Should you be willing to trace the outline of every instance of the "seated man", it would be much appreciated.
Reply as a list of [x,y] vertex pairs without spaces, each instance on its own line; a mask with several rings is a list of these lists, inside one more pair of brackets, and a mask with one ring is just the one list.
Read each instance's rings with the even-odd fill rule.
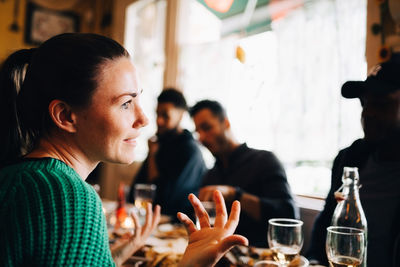
[[175,220],[177,211],[181,211],[187,214],[192,214],[192,209],[187,197],[188,194],[193,193],[197,194],[201,184],[202,178],[206,169],[203,158],[197,143],[193,138],[190,132],[180,127],[180,122],[184,113],[187,109],[187,105],[182,93],[174,89],[167,89],[162,91],[158,98],[157,113],[157,132],[155,137],[148,139],[149,153],[134,181],[129,197],[130,201],[133,201],[133,192],[134,184],[139,183],[152,183],[157,185],[155,203],[161,206],[164,214],[171,215]]
[[400,217],[400,55],[394,55],[392,60],[374,68],[372,72],[364,82],[346,82],[342,88],[342,95],[346,98],[359,98],[362,106],[361,119],[365,138],[356,140],[351,146],[340,151],[333,163],[331,188],[326,199],[325,207],[316,220],[313,231],[311,246],[308,253],[308,257],[321,263],[327,265],[327,260],[325,250],[326,228],[330,225],[332,216],[337,203],[334,196],[334,192],[339,189],[342,183],[341,179],[344,166],[358,167],[360,179],[360,199],[367,219],[368,231],[367,266],[372,267],[385,266],[389,267],[400,266],[400,229],[398,225]]
[[223,194],[228,203],[238,199],[241,203],[242,211],[237,233],[245,235],[249,239],[250,245],[267,247],[267,237],[268,219],[277,217],[286,218],[298,218],[299,213],[294,201],[289,187],[284,169],[278,159],[271,152],[249,148],[246,144],[240,144],[235,140],[230,127],[230,123],[221,104],[215,101],[204,100],[197,103],[190,112],[196,126],[196,130],[199,134],[199,139],[203,145],[207,147],[216,159],[215,165],[204,177],[203,185],[198,196],[202,200],[211,200],[212,192],[218,188]]

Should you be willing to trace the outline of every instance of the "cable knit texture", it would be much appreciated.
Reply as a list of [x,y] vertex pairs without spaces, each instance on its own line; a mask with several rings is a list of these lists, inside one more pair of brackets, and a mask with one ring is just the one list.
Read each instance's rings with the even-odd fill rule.
[[81,179],[79,175],[71,168],[61,161],[54,159],[47,158],[45,159],[28,159],[14,165],[7,166],[0,171],[0,266],[114,266],[108,243],[108,238],[105,220],[100,199],[92,187]]

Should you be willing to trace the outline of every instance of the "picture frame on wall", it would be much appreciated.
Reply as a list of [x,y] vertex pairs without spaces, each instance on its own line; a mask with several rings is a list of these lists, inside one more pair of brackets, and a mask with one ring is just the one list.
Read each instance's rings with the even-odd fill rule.
[[28,2],[26,13],[25,41],[28,44],[39,45],[46,40],[54,36],[62,33],[73,32],[79,32],[79,17],[76,13],[68,11],[58,11],[45,8],[31,2]]

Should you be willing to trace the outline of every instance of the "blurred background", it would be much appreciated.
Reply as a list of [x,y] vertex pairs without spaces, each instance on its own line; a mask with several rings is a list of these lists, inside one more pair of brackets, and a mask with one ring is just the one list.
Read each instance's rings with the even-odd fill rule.
[[[251,147],[273,151],[284,164],[293,191],[298,195],[317,200],[325,197],[330,186],[330,169],[336,153],[362,135],[360,120],[361,107],[357,99],[347,100],[341,98],[340,87],[347,80],[361,80],[366,78],[367,68],[387,59],[391,51],[399,45],[399,28],[389,10],[389,1],[380,0],[154,0],[0,0],[0,63],[15,49],[36,46],[53,35],[64,32],[92,32],[112,37],[126,47],[139,71],[140,81],[144,90],[142,104],[150,121],[149,126],[143,129],[136,162],[130,166],[103,165],[94,172],[94,181],[100,184],[102,197],[115,200],[119,181],[131,182],[138,167],[147,154],[147,140],[156,131],[155,118],[156,97],[164,87],[173,86],[182,90],[190,105],[201,99],[208,98],[220,101],[226,108],[235,134],[241,142],[245,142]],[[213,157],[203,148],[208,167],[213,166]],[[183,120],[186,128],[195,130],[189,117]]]

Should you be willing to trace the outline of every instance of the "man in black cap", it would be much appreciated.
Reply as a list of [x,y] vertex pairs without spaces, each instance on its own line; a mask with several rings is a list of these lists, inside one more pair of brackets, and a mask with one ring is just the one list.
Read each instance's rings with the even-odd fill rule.
[[379,267],[384,266],[391,267],[400,266],[400,134],[400,55],[395,55],[390,61],[374,67],[365,81],[354,81],[346,82],[342,87],[342,96],[346,98],[359,98],[362,106],[361,120],[365,137],[355,141],[351,146],[340,151],[334,161],[332,172],[331,188],[327,197],[325,207],[316,220],[312,235],[311,247],[308,253],[308,258],[315,260],[322,264],[328,265],[325,250],[326,228],[330,225],[332,216],[337,203],[333,193],[338,190],[342,183],[341,178],[344,166],[359,167],[361,188],[360,189],[360,197],[368,225],[368,240],[367,267]]

